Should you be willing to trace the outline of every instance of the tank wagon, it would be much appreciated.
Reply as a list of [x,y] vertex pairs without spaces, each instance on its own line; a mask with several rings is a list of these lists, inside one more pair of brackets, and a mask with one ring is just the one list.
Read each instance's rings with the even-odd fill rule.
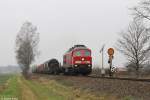
[[52,59],[50,60],[49,60],[45,62],[42,64],[35,66],[37,67],[32,68],[32,72],[34,73],[38,73],[49,74],[58,74],[60,71],[60,65],[57,59]]
[[84,45],[73,45],[75,46],[71,48],[64,54],[63,59],[63,64],[62,68],[64,73],[67,74],[78,74],[87,75],[91,73],[92,69],[92,63],[91,50]]

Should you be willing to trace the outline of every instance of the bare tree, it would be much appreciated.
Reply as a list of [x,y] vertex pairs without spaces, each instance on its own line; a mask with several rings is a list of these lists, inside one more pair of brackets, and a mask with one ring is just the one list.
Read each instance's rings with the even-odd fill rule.
[[17,33],[16,42],[16,47],[15,51],[16,53],[16,57],[17,61],[20,66],[22,70],[23,75],[27,78],[28,78],[28,72],[30,67],[29,67],[31,63],[35,60],[35,58],[38,53],[37,47],[39,42],[39,33],[37,33],[37,29],[36,27],[32,25],[33,24],[29,22],[25,22],[22,26],[18,34]]
[[121,33],[121,37],[120,38],[117,42],[117,49],[126,56],[129,62],[129,63],[133,64],[134,69],[135,68],[137,75],[139,75],[139,68],[143,66],[142,65],[148,61],[150,56],[150,35],[149,30],[145,28],[142,22],[143,21],[135,20],[129,25],[129,26],[127,30],[127,31]]
[[137,6],[133,8],[135,17],[137,18],[144,19],[142,18],[149,20],[150,20],[150,0],[141,0],[141,1],[138,6]]

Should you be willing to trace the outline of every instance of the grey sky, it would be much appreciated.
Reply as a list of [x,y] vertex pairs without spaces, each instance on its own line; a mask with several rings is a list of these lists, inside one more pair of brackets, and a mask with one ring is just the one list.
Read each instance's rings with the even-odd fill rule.
[[[1,0],[0,3],[0,46],[1,44],[0,53],[0,65],[16,64],[14,51],[16,34],[17,34],[23,22],[27,21],[27,20],[31,22],[38,27],[38,31],[40,34],[40,43],[39,47],[41,54],[35,63],[41,63],[53,57],[57,58],[62,62],[62,56],[66,50],[75,44],[80,43],[84,44],[91,48],[93,52],[93,60],[94,64],[100,63],[100,56],[99,51],[102,45],[106,42],[106,49],[109,47],[114,47],[118,34],[121,30],[126,28],[129,23],[131,19],[131,12],[127,9],[137,4],[137,0]],[[118,53],[115,54],[114,64],[117,66],[121,66],[126,60]],[[107,67],[107,60],[105,60],[105,64]],[[105,59],[107,59],[107,55],[105,53]]]

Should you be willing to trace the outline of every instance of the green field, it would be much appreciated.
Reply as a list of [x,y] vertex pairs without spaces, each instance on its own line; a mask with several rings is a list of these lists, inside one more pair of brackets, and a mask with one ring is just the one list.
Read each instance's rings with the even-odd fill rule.
[[10,75],[0,75],[0,85],[1,85],[5,84],[7,80],[12,76]]
[[19,85],[17,81],[17,77],[15,76],[14,76],[10,78],[9,79],[6,84],[4,89],[0,92],[0,97],[3,98],[19,98],[20,94],[18,93],[20,93],[19,86],[17,85]]

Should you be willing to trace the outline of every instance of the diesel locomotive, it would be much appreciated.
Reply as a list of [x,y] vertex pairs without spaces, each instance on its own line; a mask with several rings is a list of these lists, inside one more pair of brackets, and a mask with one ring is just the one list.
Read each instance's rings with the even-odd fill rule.
[[62,69],[63,67],[63,72],[67,74],[81,74],[86,75],[91,73],[92,69],[92,63],[91,50],[84,45],[75,45],[75,46],[71,48],[64,54],[63,59],[63,64]]

